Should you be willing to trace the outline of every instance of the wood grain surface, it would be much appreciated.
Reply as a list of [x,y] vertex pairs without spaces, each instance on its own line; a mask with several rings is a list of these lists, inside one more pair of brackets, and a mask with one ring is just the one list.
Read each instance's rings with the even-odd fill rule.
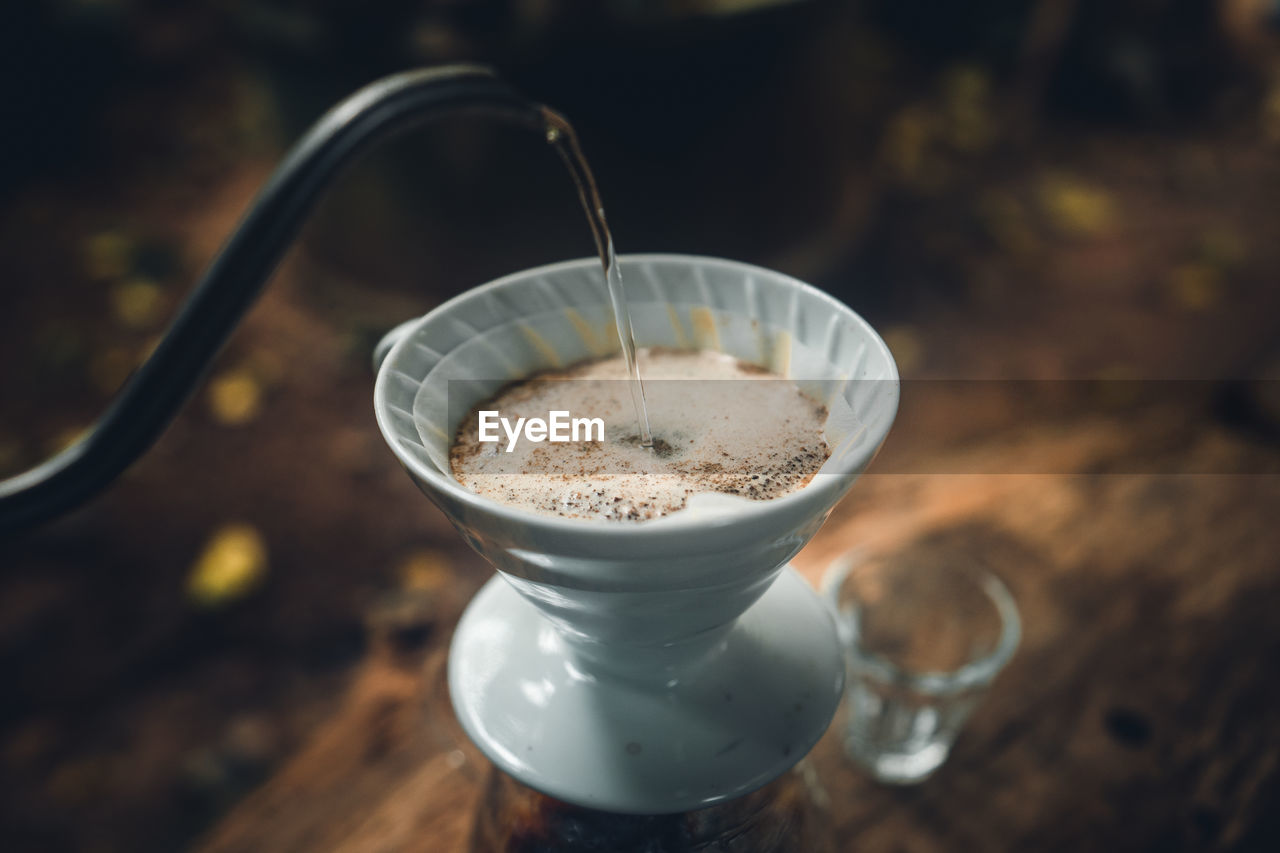
[[[917,787],[893,788],[875,783],[843,759],[838,735],[843,712],[810,757],[838,850],[1256,849],[1276,840],[1280,750],[1275,673],[1280,647],[1274,603],[1280,588],[1280,454],[1220,427],[1206,423],[1166,441],[1169,413],[1155,409],[998,435],[956,451],[935,451],[920,467],[986,469],[972,474],[875,474],[904,464],[893,443],[795,564],[815,584],[831,558],[853,545],[890,554],[926,543],[987,564],[1008,581],[1024,617],[1023,645],[960,737],[950,760],[932,779]],[[419,648],[406,648],[389,632],[376,643],[342,709],[295,758],[208,834],[203,851],[445,851],[465,849],[473,812],[489,768],[452,719],[442,678],[446,629]],[[1050,473],[1000,474],[1000,464],[1019,471],[1023,459]],[[904,417],[921,416],[907,400]]]

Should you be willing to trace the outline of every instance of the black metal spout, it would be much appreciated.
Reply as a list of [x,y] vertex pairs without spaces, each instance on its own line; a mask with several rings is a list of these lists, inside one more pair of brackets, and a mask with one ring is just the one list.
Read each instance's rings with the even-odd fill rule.
[[479,114],[545,131],[543,108],[514,92],[486,66],[453,65],[396,74],[364,87],[331,109],[303,136],[277,168],[178,313],[155,350],[126,383],[106,411],[82,439],[39,466],[0,483],[0,537],[12,535],[71,510],[103,489],[151,446],[198,385],[212,360],[258,295],[319,198],[344,167],[379,142],[433,120],[460,114]]

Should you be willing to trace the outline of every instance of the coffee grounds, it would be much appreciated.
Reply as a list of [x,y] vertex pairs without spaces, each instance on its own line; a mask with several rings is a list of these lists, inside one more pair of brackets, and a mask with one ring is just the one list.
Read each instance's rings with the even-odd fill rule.
[[[765,501],[793,492],[807,484],[831,453],[821,432],[828,412],[790,382],[754,365],[711,351],[641,350],[641,361],[655,441],[651,449],[640,446],[625,365],[620,357],[582,363],[566,370],[539,374],[513,384],[471,412],[459,428],[450,454],[451,472],[462,485],[493,500],[537,512],[565,517],[636,521],[660,517],[683,509],[692,494],[714,492]],[[478,412],[493,409],[513,425],[519,417],[547,419],[552,410],[569,411],[574,418],[603,418],[604,441],[534,442],[522,436],[509,453],[507,434],[499,429],[499,442],[478,441]]]

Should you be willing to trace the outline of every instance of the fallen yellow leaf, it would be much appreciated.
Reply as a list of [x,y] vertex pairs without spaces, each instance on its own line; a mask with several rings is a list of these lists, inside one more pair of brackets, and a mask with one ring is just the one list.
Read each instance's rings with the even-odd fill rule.
[[261,534],[251,525],[237,523],[226,525],[215,532],[196,561],[187,579],[187,596],[196,604],[206,607],[216,607],[241,598],[261,583],[267,571],[267,550]]
[[256,418],[261,410],[262,398],[262,388],[256,377],[248,370],[237,369],[225,372],[212,379],[209,386],[208,399],[211,413],[219,423],[229,426],[239,426],[250,422]]
[[1044,180],[1040,189],[1040,199],[1042,207],[1053,223],[1060,231],[1078,235],[1092,235],[1102,232],[1115,221],[1115,210],[1111,197],[1104,191],[1064,177],[1055,177]]
[[437,591],[448,584],[452,576],[452,565],[450,559],[443,552],[427,549],[413,551],[400,563],[397,572],[401,586],[406,590],[427,591]]
[[143,329],[153,326],[160,317],[163,301],[163,292],[157,284],[149,279],[135,278],[114,285],[111,290],[111,300],[113,317],[122,325],[131,329]]

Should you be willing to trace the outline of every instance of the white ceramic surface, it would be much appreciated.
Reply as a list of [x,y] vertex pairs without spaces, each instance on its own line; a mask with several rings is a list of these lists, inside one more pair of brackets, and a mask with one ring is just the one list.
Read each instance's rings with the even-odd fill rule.
[[[467,292],[402,328],[379,369],[374,406],[384,436],[410,475],[508,585],[488,584],[461,621],[450,660],[450,683],[456,711],[479,746],[495,763],[525,783],[577,804],[639,814],[681,811],[733,797],[769,781],[799,759],[820,736],[835,710],[842,675],[833,628],[812,591],[794,579],[762,599],[788,560],[810,539],[883,442],[897,409],[897,371],[885,344],[859,316],[829,295],[779,273],[731,261],[676,255],[646,255],[621,258],[638,345],[711,348],[772,368],[829,404],[832,456],[808,486],[788,496],[765,502],[711,495],[668,517],[635,524],[563,519],[498,504],[462,488],[448,473],[448,442],[463,414],[512,379],[610,352],[617,342],[597,260],[583,259],[522,272]],[[805,701],[777,704],[809,681],[802,658],[829,689]],[[742,737],[706,775],[692,767],[735,741]],[[746,699],[735,709],[709,703],[715,689]]]
[[490,580],[465,613],[451,648],[451,660],[477,663],[450,668],[450,689],[460,721],[473,741],[498,751],[494,759],[503,769],[540,791],[584,806],[622,813],[680,813],[746,793],[774,779],[806,754],[825,730],[841,697],[844,671],[839,648],[827,626],[830,616],[803,579],[787,568],[763,596],[739,618],[715,648],[664,671],[659,684],[580,669],[562,634],[498,576]]

